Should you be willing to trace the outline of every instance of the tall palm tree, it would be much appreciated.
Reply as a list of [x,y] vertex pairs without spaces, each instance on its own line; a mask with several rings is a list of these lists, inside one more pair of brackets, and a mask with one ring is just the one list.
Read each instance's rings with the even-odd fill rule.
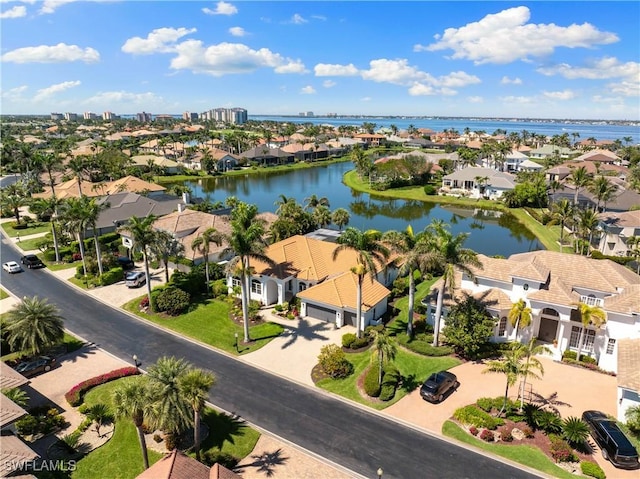
[[209,272],[209,257],[212,243],[219,247],[223,244],[224,236],[219,231],[212,227],[205,230],[192,241],[191,247],[202,255],[204,260],[206,280],[206,287],[207,295],[209,292],[210,277]]
[[576,360],[580,361],[584,341],[585,331],[591,326],[598,329],[607,321],[606,312],[598,306],[591,306],[581,302],[575,304],[578,308],[579,313],[582,326],[580,334],[577,355]]
[[469,233],[460,233],[455,236],[448,230],[448,226],[441,221],[437,220],[427,227],[428,235],[426,239],[430,251],[427,261],[434,267],[442,270],[442,286],[438,291],[434,323],[434,335],[433,346],[439,346],[440,323],[445,292],[446,288],[454,290],[456,286],[455,281],[455,273],[457,268],[473,280],[475,276],[470,267],[482,268],[482,264],[475,251],[463,247],[464,243],[468,237]]
[[362,289],[365,276],[369,276],[372,282],[375,278],[378,270],[386,266],[385,263],[389,257],[390,253],[388,248],[380,242],[382,236],[380,232],[376,230],[372,230],[362,231],[356,228],[350,227],[337,239],[338,244],[334,250],[332,255],[334,262],[342,251],[350,251],[355,252],[357,264],[351,268],[351,272],[355,274],[358,279],[357,290],[357,315],[356,319],[357,327],[357,337],[361,339],[364,328],[364,324],[362,316]]
[[84,275],[86,276],[87,272],[84,244],[84,234],[86,229],[88,213],[88,197],[85,196],[77,198],[72,197],[67,199],[62,209],[62,220],[67,231],[74,235],[78,244],[79,249],[83,266]]
[[[587,209],[579,210],[577,215],[578,219],[578,225],[581,233],[582,239],[588,241],[586,254],[590,255],[592,241],[593,239],[593,235],[597,228],[599,223],[599,219],[598,215],[594,209],[589,208]],[[582,254],[582,248],[580,248],[580,254]]]
[[590,190],[595,196],[597,200],[596,211],[600,211],[600,206],[604,204],[606,209],[606,203],[611,200],[613,196],[617,191],[617,187],[613,184],[604,176],[600,175],[601,176],[596,177],[591,185]]
[[141,219],[136,217],[130,218],[126,225],[121,229],[129,233],[133,241],[133,247],[143,254],[147,293],[150,311],[153,311],[153,304],[151,300],[151,290],[149,268],[149,247],[154,242],[155,232],[153,228],[153,224],[156,218],[153,214]]
[[424,273],[428,268],[428,247],[425,241],[425,232],[415,234],[410,224],[404,232],[390,231],[385,233],[382,237],[382,241],[389,246],[391,250],[397,253],[401,256],[403,262],[398,273],[402,275],[407,274],[409,281],[409,299],[407,325],[407,336],[413,337],[413,324],[415,293],[415,285],[414,272],[417,270]]
[[86,170],[88,165],[88,158],[82,156],[78,156],[68,160],[67,167],[73,172],[77,182],[79,196],[83,196],[82,187],[83,176],[86,174]]
[[164,267],[165,277],[165,282],[169,283],[169,268],[168,270],[169,261],[173,258],[179,258],[183,256],[184,250],[184,245],[175,239],[171,233],[163,230],[155,231],[152,243],[149,245],[150,251],[156,258],[159,258]]
[[312,217],[318,227],[323,228],[331,223],[331,212],[327,206],[320,205],[315,208],[312,214]]
[[94,241],[97,262],[100,276],[103,274],[103,268],[99,241],[97,231],[97,223],[101,213],[109,207],[109,203],[99,203],[96,198],[89,198],[83,197],[85,202],[85,208],[86,218],[85,216],[86,225],[91,228]]
[[560,233],[560,251],[562,251],[563,244],[564,240],[564,232],[566,224],[573,218],[574,214],[574,210],[573,206],[568,199],[564,198],[559,201],[553,204],[552,208],[554,220],[559,222],[561,228]]
[[591,182],[591,175],[587,172],[586,167],[583,166],[572,169],[572,170],[568,178],[569,182],[574,185],[575,189],[574,198],[574,206],[578,205],[578,196],[581,189],[587,187]]
[[183,432],[192,425],[191,407],[187,399],[183,396],[180,386],[181,378],[192,369],[192,365],[184,359],[180,358],[163,356],[150,366],[147,375],[152,394],[155,399],[149,411],[152,424],[165,432],[176,434]]
[[497,373],[506,375],[506,384],[503,404],[499,414],[500,416],[505,409],[507,404],[509,388],[516,384],[517,380],[521,375],[523,371],[522,360],[525,355],[525,346],[519,343],[513,342],[510,347],[503,355],[501,359],[487,361],[486,367],[481,373]]
[[24,297],[21,302],[8,311],[5,330],[8,334],[7,341],[13,350],[27,351],[35,355],[42,353],[47,348],[53,346],[60,342],[64,335],[64,321],[57,307],[46,300],[35,297]]
[[52,195],[50,198],[38,198],[32,201],[31,209],[39,211],[48,215],[51,226],[55,256],[55,261],[60,262],[59,244],[57,220],[58,220],[58,214],[59,210],[64,203],[64,201]]
[[248,307],[249,303],[251,270],[250,265],[250,260],[257,260],[274,266],[275,262],[264,254],[265,246],[264,238],[265,232],[264,221],[256,217],[258,213],[257,206],[238,201],[231,213],[231,233],[226,239],[229,246],[223,250],[222,255],[235,254],[234,258],[229,262],[227,267],[229,271],[238,272],[240,276],[241,286],[241,297],[243,316],[244,338],[245,343],[250,341]]
[[341,208],[337,208],[339,209],[334,210],[332,214],[332,222],[338,227],[340,231],[349,223],[350,219],[350,214],[347,209]]
[[215,376],[211,373],[207,371],[199,369],[193,369],[188,371],[179,378],[178,383],[182,396],[188,401],[193,410],[194,436],[194,448],[197,460],[200,460],[200,417],[206,401],[209,390],[215,383]]
[[313,209],[319,207],[317,206],[322,206],[329,207],[330,205],[329,201],[326,197],[322,197],[318,198],[316,194],[312,194],[311,196],[304,199],[305,203],[305,209]]
[[527,379],[531,378],[540,379],[534,370],[540,371],[540,375],[544,375],[544,369],[542,363],[534,356],[546,353],[551,353],[551,350],[547,347],[537,343],[537,338],[533,337],[529,342],[524,345],[524,361],[521,374],[522,378],[520,397],[521,398],[520,409],[522,411],[524,404],[524,397]]
[[19,224],[21,219],[20,214],[20,208],[29,204],[28,194],[21,184],[17,183],[14,183],[4,188],[0,191],[0,203],[2,207],[11,210],[16,219],[16,223]]
[[515,302],[512,306],[508,314],[508,319],[511,325],[515,330],[514,338],[517,342],[518,338],[519,327],[527,327],[531,324],[532,316],[532,312],[531,308],[527,306],[526,302],[522,298]]
[[382,331],[372,330],[373,344],[373,350],[372,359],[377,359],[379,370],[379,385],[382,385],[383,371],[384,364],[394,359],[397,352],[397,348],[394,342],[390,338],[386,331]]
[[143,458],[144,469],[148,469],[149,465],[148,454],[143,426],[145,417],[145,413],[152,401],[148,383],[145,377],[136,377],[123,382],[113,392],[113,402],[115,406],[115,414],[116,418],[130,418],[133,422],[136,428],[139,442]]

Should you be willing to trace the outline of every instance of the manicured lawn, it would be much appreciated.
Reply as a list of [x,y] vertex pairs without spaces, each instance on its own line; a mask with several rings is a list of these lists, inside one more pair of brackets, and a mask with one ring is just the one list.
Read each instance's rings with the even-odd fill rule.
[[[509,211],[534,234],[544,246],[547,249],[551,251],[560,251],[559,239],[560,239],[560,225],[543,225],[530,216],[524,209],[517,208]],[[570,247],[564,246],[562,249],[563,252],[572,253],[574,250]],[[564,240],[567,241],[569,235],[565,232]]]
[[468,434],[452,421],[446,421],[443,425],[442,432],[444,435],[474,446],[485,451],[507,458],[513,461],[562,479],[574,479],[577,477],[555,465],[552,460],[537,448],[529,446],[515,445],[493,444],[487,443]]
[[403,375],[403,383],[392,400],[387,402],[365,399],[359,392],[357,388],[357,380],[361,374],[371,362],[373,349],[359,353],[347,354],[347,358],[354,366],[354,373],[344,379],[324,379],[318,382],[317,386],[346,398],[374,408],[380,410],[394,404],[407,394],[416,388],[433,372],[449,369],[461,363],[453,357],[428,357],[415,354],[398,348],[394,364]]
[[[139,311],[140,297],[124,305],[124,309],[159,325],[232,354],[245,354],[257,350],[282,333],[284,329],[280,324],[266,322],[251,326],[250,335],[253,341],[249,344],[243,344],[242,340],[244,336],[242,324],[233,322],[229,316],[229,304],[224,301],[214,299],[198,304],[192,311],[177,317],[170,317],[159,314],[149,314]],[[235,348],[235,332],[239,335],[239,352]]]
[[3,223],[1,226],[9,237],[13,238],[18,236],[23,237],[34,234],[39,233],[47,232],[51,230],[51,225],[47,222],[42,223],[38,222],[32,222],[28,228],[22,229],[17,230],[12,227],[10,223]]
[[81,264],[81,261],[69,263],[63,262],[58,263],[52,262],[48,262],[44,260],[43,261],[43,262],[50,271],[57,271],[67,269],[74,268],[79,264]]
[[[72,352],[77,350],[81,348],[84,344],[84,342],[69,333],[65,332],[63,337],[62,344],[65,348],[67,352]],[[24,353],[18,352],[13,352],[0,357],[0,361],[11,361],[24,356]],[[6,317],[6,313],[1,316],[4,320]]]
[[0,288],[0,300],[4,299],[9,297],[9,295],[4,289]]
[[39,250],[38,245],[46,238],[42,237],[34,237],[36,238],[25,239],[21,239],[20,242],[17,242],[16,245],[17,246],[24,251],[28,251]]

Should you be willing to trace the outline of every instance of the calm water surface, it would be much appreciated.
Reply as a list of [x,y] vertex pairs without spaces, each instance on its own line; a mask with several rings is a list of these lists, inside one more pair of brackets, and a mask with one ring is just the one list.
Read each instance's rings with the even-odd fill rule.
[[451,226],[452,233],[467,232],[471,233],[465,245],[485,255],[508,255],[542,248],[537,239],[511,216],[494,212],[412,201],[379,198],[351,190],[342,183],[343,174],[353,168],[352,162],[344,162],[330,165],[288,172],[214,178],[184,182],[193,189],[193,196],[205,198],[213,202],[222,201],[232,195],[245,202],[256,204],[260,211],[276,211],[275,203],[281,195],[294,198],[304,206],[305,199],[314,194],[329,199],[331,210],[344,207],[352,214],[349,225],[362,229],[376,229],[381,231],[404,230],[410,224],[415,232],[420,231],[435,219],[441,219]]

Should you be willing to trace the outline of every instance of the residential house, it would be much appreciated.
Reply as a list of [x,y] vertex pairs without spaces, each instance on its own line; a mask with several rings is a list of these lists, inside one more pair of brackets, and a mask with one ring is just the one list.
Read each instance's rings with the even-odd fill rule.
[[222,172],[231,170],[235,168],[239,165],[239,158],[235,155],[215,147],[207,147],[206,151],[200,150],[191,155],[187,155],[180,160],[180,163],[187,168],[195,170],[202,170],[202,159],[208,154],[213,161],[215,171]]
[[160,156],[149,154],[139,155],[131,157],[131,161],[134,166],[145,167],[149,168],[156,167],[161,168],[166,174],[174,174],[180,172],[180,165],[179,163],[164,156]]
[[298,143],[291,143],[281,148],[282,151],[293,154],[296,160],[301,161],[314,161],[319,159],[328,158],[330,150],[328,146],[322,143],[306,143],[302,144]]
[[241,479],[241,476],[217,463],[210,468],[204,464],[176,449],[175,449],[137,476],[136,479]]
[[491,168],[473,167],[467,167],[444,176],[442,182],[441,194],[449,195],[466,196],[477,199],[484,198],[495,200],[501,198],[504,192],[514,190],[516,183],[515,176],[509,173],[501,172]]
[[[264,254],[275,262],[275,268],[262,261],[251,260],[250,265],[253,271],[250,281],[250,298],[265,305],[280,304],[296,296],[301,300],[300,315],[334,323],[338,328],[346,324],[356,326],[357,302],[356,297],[358,277],[349,270],[357,263],[356,253],[345,249],[334,261],[333,254],[337,245],[332,242],[315,239],[308,236],[296,235],[268,246]],[[375,323],[387,312],[387,299],[390,292],[386,286],[391,285],[397,276],[397,270],[390,261],[389,265],[380,265],[375,281],[368,277],[364,278],[362,295],[364,326]],[[241,284],[238,278],[229,275],[228,282],[229,291]]]
[[519,171],[538,172],[543,171],[544,167],[538,163],[528,159],[526,159],[519,163],[518,170]]
[[[504,160],[503,171],[512,172],[516,172],[522,170],[521,166],[524,162],[529,161],[529,157],[525,154],[517,150],[513,150],[504,156]],[[541,169],[543,167],[533,162],[532,163]],[[483,161],[487,161],[486,157]]]
[[[457,273],[455,291],[447,291],[441,325],[446,325],[446,315],[455,301],[466,293],[487,303],[487,311],[497,320],[492,341],[517,340],[527,342],[534,336],[549,347],[555,360],[560,360],[565,350],[578,351],[580,335],[584,332],[582,353],[594,357],[599,367],[608,371],[617,371],[618,341],[627,338],[640,338],[640,277],[625,267],[609,260],[598,260],[582,256],[543,250],[512,255],[506,260],[479,255],[483,268],[471,268],[476,281],[461,272]],[[529,327],[519,329],[518,337],[507,319],[511,305],[521,299],[532,309],[532,321]],[[591,326],[583,327],[578,309],[579,302],[600,307],[606,312],[607,320],[603,326],[597,329]],[[433,325],[438,289],[442,287],[442,280],[435,283],[430,295],[423,301],[427,308],[427,321]]]
[[260,163],[265,166],[270,165],[292,163],[294,160],[294,155],[290,153],[286,152],[279,148],[270,148],[266,145],[261,146],[257,146],[249,150],[242,152],[239,156],[249,161],[255,161]]
[[[81,187],[82,195],[90,197],[96,197],[108,195],[120,192],[132,192],[141,194],[145,194],[150,197],[164,194],[166,188],[156,184],[141,179],[134,176],[127,176],[114,181],[96,183],[85,181],[81,181]],[[80,197],[80,193],[77,179],[71,179],[55,186],[55,194],[57,198],[62,199],[73,197],[77,198]],[[35,198],[51,198],[53,193],[50,187],[45,187],[43,191],[32,195]]]
[[632,407],[636,407],[640,406],[640,338],[634,339],[620,339],[618,346],[618,371],[617,375],[618,401],[618,409],[617,420],[625,422],[626,420],[625,414],[627,410]]
[[640,236],[640,210],[620,212],[619,213],[609,212],[599,214],[599,227],[602,233],[598,247],[598,250],[605,255],[616,256],[628,256],[630,248],[626,241],[631,237]]
[[532,149],[529,153],[529,158],[535,160],[543,160],[547,158],[557,157],[563,159],[568,159],[578,154],[578,152],[570,148],[553,145],[549,144],[546,144],[538,148]]
[[361,140],[364,143],[365,147],[375,147],[379,146],[385,142],[386,138],[385,136],[380,134],[361,133],[354,136],[354,138]]

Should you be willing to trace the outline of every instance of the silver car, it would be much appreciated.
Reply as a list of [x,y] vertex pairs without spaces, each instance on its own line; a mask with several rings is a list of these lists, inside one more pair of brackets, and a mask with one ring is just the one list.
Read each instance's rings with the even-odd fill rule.
[[146,280],[145,273],[140,271],[134,271],[132,272],[128,272],[125,277],[125,285],[130,288],[136,288],[141,286],[145,284]]

